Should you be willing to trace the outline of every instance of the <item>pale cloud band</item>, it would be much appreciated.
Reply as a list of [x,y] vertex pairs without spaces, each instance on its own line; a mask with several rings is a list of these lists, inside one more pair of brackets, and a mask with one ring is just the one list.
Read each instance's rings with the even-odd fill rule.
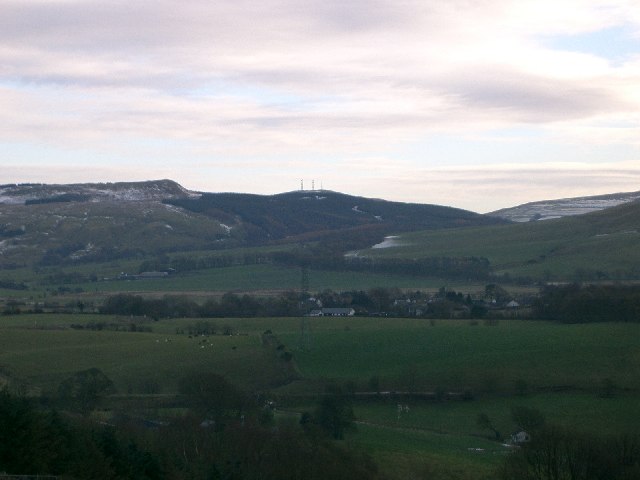
[[[157,178],[160,171],[192,188],[265,192],[291,189],[294,176],[321,176],[351,192],[418,202],[447,203],[483,211],[536,199],[639,188],[636,168],[619,170],[620,176],[603,175],[624,161],[640,162],[640,5],[635,0],[489,1],[298,1],[288,0],[99,2],[94,0],[0,0],[0,163],[5,181],[64,181],[57,172],[91,181]],[[533,141],[552,154],[538,159],[547,166],[537,175],[530,172],[531,158],[513,162],[512,180],[500,183],[483,173],[504,162],[506,140],[526,152]],[[610,57],[588,47],[588,36],[603,31],[625,36],[624,50],[611,41]],[[416,144],[432,145],[441,135],[457,138],[457,150],[426,152],[409,147]],[[495,154],[479,169],[476,142],[492,143]],[[374,159],[356,177],[342,168],[355,159]],[[459,184],[473,184],[474,201],[450,194]],[[563,38],[582,38],[586,47],[579,51],[561,47]],[[386,195],[365,171],[385,172]],[[501,132],[517,129],[529,138],[504,138]],[[583,167],[564,170],[556,165],[562,161]]]

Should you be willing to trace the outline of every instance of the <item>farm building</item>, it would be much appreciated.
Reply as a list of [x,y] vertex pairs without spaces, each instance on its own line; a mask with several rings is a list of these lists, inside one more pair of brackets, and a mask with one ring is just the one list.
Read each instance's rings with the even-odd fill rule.
[[352,316],[355,314],[355,310],[352,308],[324,308],[320,309],[316,309],[311,311],[307,316]]
[[513,445],[517,445],[529,442],[531,439],[530,435],[526,432],[524,431],[520,431],[511,435],[510,443]]

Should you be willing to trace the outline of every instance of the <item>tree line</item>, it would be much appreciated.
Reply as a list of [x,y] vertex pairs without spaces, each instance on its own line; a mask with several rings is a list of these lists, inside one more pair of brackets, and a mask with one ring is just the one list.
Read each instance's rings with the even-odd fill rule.
[[537,318],[567,323],[615,322],[640,322],[640,285],[592,285],[582,286],[577,284],[558,286],[547,286],[542,288],[534,303],[534,316]]
[[439,292],[433,295],[421,291],[403,292],[397,288],[374,287],[368,290],[355,290],[338,292],[327,289],[312,296],[305,292],[288,291],[276,296],[265,297],[246,294],[239,295],[229,292],[218,299],[212,298],[201,304],[194,301],[185,296],[169,295],[162,298],[148,298],[131,294],[118,294],[107,297],[100,309],[100,313],[116,315],[137,316],[146,316],[156,320],[163,318],[214,318],[237,317],[285,317],[305,315],[321,307],[328,308],[353,308],[358,315],[380,315],[402,317],[450,318],[455,315],[470,318],[481,318],[487,314],[487,308],[473,303],[469,295],[442,287]]
[[242,295],[231,293],[226,293],[219,299],[209,299],[202,305],[184,296],[165,296],[159,299],[148,299],[141,296],[129,294],[119,294],[108,297],[100,309],[100,313],[133,316],[146,316],[156,320],[163,318],[208,318],[298,316],[303,313],[300,296],[294,292],[289,292],[276,297],[258,297],[246,294]]
[[489,278],[492,274],[492,270],[489,260],[483,257],[451,257],[395,258],[381,258],[366,256],[349,256],[344,254],[351,249],[324,242],[315,245],[311,245],[291,250],[274,252],[270,255],[274,263],[290,266],[300,266],[321,269],[389,274],[396,274],[448,278],[481,280]]
[[546,425],[534,431],[530,441],[508,457],[499,471],[499,477],[503,480],[519,480],[523,479],[550,480],[629,480],[640,478],[640,435],[634,434],[611,435],[581,432],[570,428],[553,425]]
[[489,260],[483,257],[427,257],[415,259],[409,258],[382,258],[351,256],[345,255],[349,251],[370,247],[373,240],[370,232],[365,229],[364,233],[360,231],[350,231],[348,235],[340,236],[329,234],[320,241],[302,244],[297,247],[269,252],[249,252],[240,254],[220,253],[204,256],[179,255],[171,257],[164,255],[141,262],[138,271],[174,271],[179,272],[244,265],[269,264],[326,270],[347,271],[439,277],[443,278],[486,279],[491,276],[492,270]]

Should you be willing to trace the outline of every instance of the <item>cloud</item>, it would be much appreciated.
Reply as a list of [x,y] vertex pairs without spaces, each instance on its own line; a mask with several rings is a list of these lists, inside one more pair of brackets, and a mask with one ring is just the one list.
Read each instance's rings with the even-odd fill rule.
[[447,167],[396,171],[392,179],[387,178],[385,171],[373,170],[377,173],[365,174],[358,188],[358,193],[375,190],[378,197],[410,202],[419,197],[427,203],[450,205],[483,213],[532,201],[633,191],[637,191],[640,184],[640,161],[608,164],[592,165],[575,163],[561,164],[492,164],[481,167]]
[[[111,165],[132,162],[153,172],[158,162],[187,178],[215,177],[216,171],[237,168],[239,180],[259,168],[284,187],[288,176],[322,168],[339,172],[345,164],[362,158],[364,171],[400,162],[401,169],[384,168],[390,184],[404,192],[404,172],[421,167],[432,176],[432,169],[455,156],[450,150],[439,156],[410,152],[410,146],[445,134],[470,147],[456,151],[455,163],[472,167],[478,162],[471,146],[480,139],[492,142],[498,129],[534,128],[542,145],[573,145],[572,161],[586,145],[612,147],[602,158],[615,163],[618,151],[637,151],[640,126],[640,58],[626,55],[615,65],[595,51],[560,48],[547,40],[551,37],[588,34],[623,25],[626,31],[640,32],[640,8],[634,0],[509,1],[505,0],[399,0],[309,1],[275,0],[194,1],[0,0],[0,142],[32,144],[51,151],[50,162],[66,163],[65,155],[84,168],[100,157],[107,176]],[[410,190],[417,200],[431,197],[417,186]],[[6,147],[0,166],[10,163],[12,149]],[[44,160],[22,153],[19,157],[32,164]],[[562,175],[569,189],[572,175]],[[495,157],[503,156],[496,140]],[[594,188],[586,176],[579,179]]]

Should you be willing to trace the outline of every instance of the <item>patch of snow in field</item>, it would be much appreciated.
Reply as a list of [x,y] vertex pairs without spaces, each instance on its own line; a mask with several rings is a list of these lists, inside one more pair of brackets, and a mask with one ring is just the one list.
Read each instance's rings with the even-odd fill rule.
[[399,236],[387,236],[389,237],[385,237],[384,241],[371,247],[373,249],[380,249],[387,248],[396,247],[404,245],[403,243],[398,241]]
[[229,226],[222,223],[220,223],[220,227],[222,227],[226,232],[228,236],[233,228]]
[[352,207],[352,210],[357,213],[367,213],[359,209],[359,206],[355,205],[357,206]]

